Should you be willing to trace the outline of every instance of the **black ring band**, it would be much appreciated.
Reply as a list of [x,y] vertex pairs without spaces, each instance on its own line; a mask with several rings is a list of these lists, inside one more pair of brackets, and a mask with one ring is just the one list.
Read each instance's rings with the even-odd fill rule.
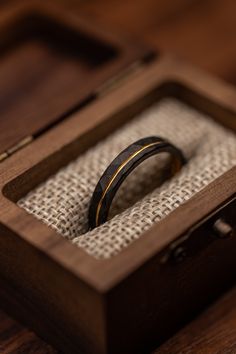
[[170,153],[172,157],[171,174],[172,175],[179,171],[186,160],[185,159],[183,153],[179,149],[169,142],[159,137],[148,137],[137,141],[121,152],[110,164],[101,177],[94,191],[91,201],[88,218],[89,224],[89,228],[92,229],[106,222],[112,201],[117,191],[124,180],[132,171],[136,167],[143,161],[152,156],[159,153],[164,152]]

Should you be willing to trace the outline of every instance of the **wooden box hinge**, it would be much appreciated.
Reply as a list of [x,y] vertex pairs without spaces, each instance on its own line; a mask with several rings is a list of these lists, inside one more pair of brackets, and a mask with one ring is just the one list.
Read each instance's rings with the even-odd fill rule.
[[35,138],[32,136],[27,136],[21,140],[13,146],[8,149],[2,153],[0,155],[0,162],[1,162],[10,156],[14,154],[14,153],[22,148],[31,142]]

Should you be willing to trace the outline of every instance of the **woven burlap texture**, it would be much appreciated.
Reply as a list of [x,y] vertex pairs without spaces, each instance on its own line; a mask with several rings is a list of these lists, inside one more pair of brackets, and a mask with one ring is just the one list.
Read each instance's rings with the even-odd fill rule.
[[[172,98],[167,98],[158,102],[135,117],[128,123],[86,152],[35,189],[18,202],[18,205],[54,229],[60,234],[88,252],[96,258],[108,258],[115,255],[139,237],[154,224],[162,219],[218,177],[231,168],[236,165],[236,136],[215,122],[209,117],[184,103]],[[153,158],[149,159],[126,180],[115,199],[112,218],[103,225],[87,233],[87,218],[89,203],[95,186],[104,170],[119,152],[136,140],[151,135],[156,135],[166,138],[183,150],[188,162],[177,175],[157,188],[165,159],[158,161]]]

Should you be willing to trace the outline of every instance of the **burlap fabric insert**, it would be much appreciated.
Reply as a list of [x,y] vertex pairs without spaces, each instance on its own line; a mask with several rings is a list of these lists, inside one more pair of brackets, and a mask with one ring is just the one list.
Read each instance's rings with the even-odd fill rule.
[[[108,258],[115,255],[139,237],[155,223],[162,219],[214,180],[236,164],[236,138],[234,134],[217,124],[209,117],[183,103],[171,98],[161,100],[146,110],[75,160],[39,186],[18,202],[18,205],[54,229],[61,235],[84,249],[96,258]],[[107,166],[120,151],[136,140],[151,135],[157,135],[167,138],[182,149],[189,161],[179,174],[158,187],[162,175],[161,170],[165,162],[163,158],[159,161],[152,158],[131,175],[123,185],[115,199],[111,219],[103,225],[87,233],[87,216],[90,199],[97,181]]]

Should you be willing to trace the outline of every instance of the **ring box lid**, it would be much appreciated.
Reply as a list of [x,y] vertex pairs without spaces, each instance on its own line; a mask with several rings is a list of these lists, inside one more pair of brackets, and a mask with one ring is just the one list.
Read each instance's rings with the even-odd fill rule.
[[138,63],[148,58],[151,51],[145,46],[130,41],[100,28],[100,26],[93,23],[83,15],[75,15],[66,8],[47,3],[34,2],[17,4],[5,8],[1,14],[0,23],[1,36],[0,48],[0,131],[5,133],[0,135],[0,160],[4,159],[45,131],[63,119],[70,113],[79,108],[96,97],[96,92],[107,82],[120,75],[125,71],[135,69]]

